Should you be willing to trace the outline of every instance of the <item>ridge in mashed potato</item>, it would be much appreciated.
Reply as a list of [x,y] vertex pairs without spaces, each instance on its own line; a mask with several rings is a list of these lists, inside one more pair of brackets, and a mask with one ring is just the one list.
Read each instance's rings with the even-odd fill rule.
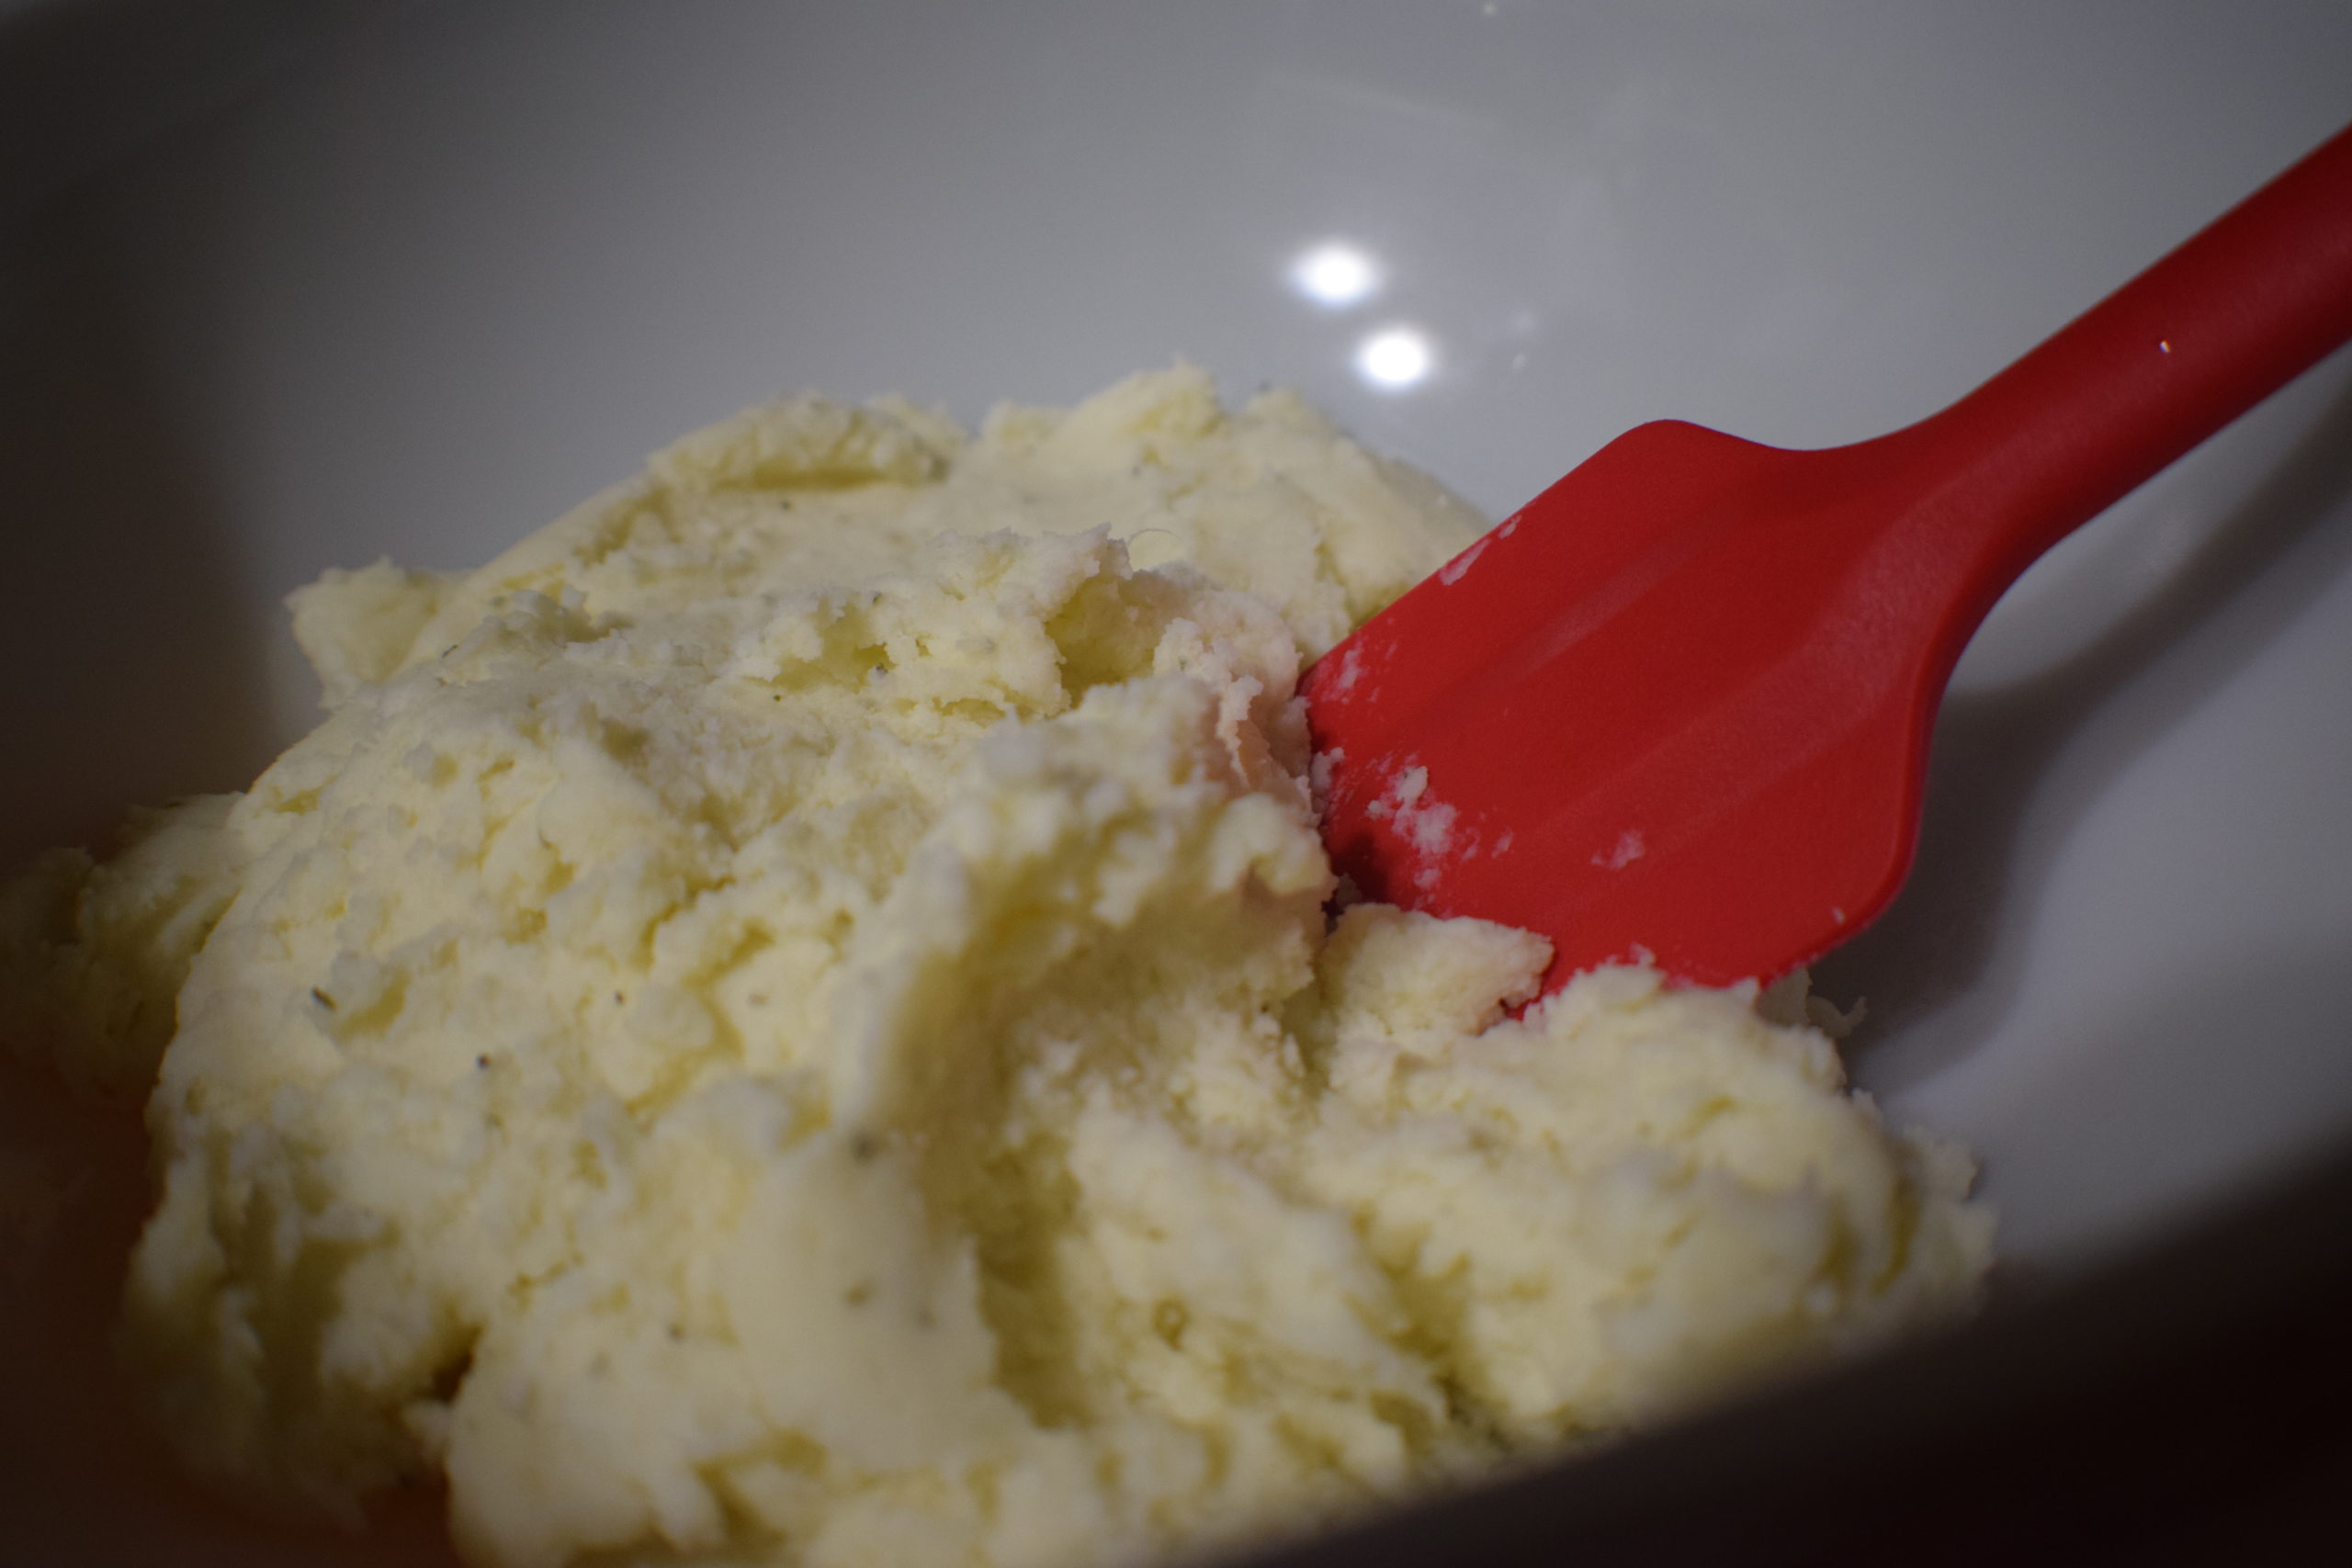
[[632,479],[471,572],[334,571],[291,600],[329,714],[244,792],[151,814],[114,862],[52,852],[0,902],[7,1025],[84,1078],[149,1096],[161,1194],[132,1262],[122,1342],[187,1461],[231,1485],[343,1516],[400,1480],[446,1476],[454,1536],[475,1562],[548,1565],[602,1552],[796,1563],[1078,1563],[1287,1525],[1623,1428],[1758,1370],[1964,1307],[1986,1265],[1990,1227],[1957,1148],[1885,1131],[1819,1032],[1767,1021],[1745,991],[1669,988],[1641,969],[1589,975],[1514,1019],[1549,958],[1536,935],[1361,903],[1339,915],[1314,819],[1296,676],[1308,661],[1473,538],[1479,521],[1418,474],[1364,454],[1283,392],[1227,412],[1199,371],[1139,376],[1068,412],[1001,409],[976,437],[910,405],[797,399],[757,408],[672,446]]

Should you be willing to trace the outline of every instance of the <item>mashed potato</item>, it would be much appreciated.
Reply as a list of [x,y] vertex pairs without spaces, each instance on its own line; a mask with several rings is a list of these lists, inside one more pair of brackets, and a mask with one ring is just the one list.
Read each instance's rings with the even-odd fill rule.
[[455,1538],[478,1563],[556,1564],[597,1552],[815,1564],[1076,1563],[1293,1522],[1634,1423],[1758,1367],[1874,1336],[1969,1300],[1990,1239],[1957,1150],[1884,1132],[1820,1032],[1766,1021],[1750,993],[1669,989],[1644,970],[1601,971],[1512,1021],[1548,956],[1532,934],[1362,904],[1331,920],[1295,682],[1302,665],[1453,553],[1479,525],[1423,479],[1365,455],[1283,393],[1223,411],[1204,376],[1184,369],[1134,378],[1069,412],[1001,410],[976,439],[908,405],[783,400],[727,421],[474,573],[332,572],[292,602],[331,712],[247,792],[147,815],[111,863],[54,852],[7,890],[0,931],[12,1033],[51,1042],[69,1073],[151,1094],[162,1193],[130,1269],[123,1344],[187,1460],[232,1485],[351,1517],[371,1490],[446,1472]]

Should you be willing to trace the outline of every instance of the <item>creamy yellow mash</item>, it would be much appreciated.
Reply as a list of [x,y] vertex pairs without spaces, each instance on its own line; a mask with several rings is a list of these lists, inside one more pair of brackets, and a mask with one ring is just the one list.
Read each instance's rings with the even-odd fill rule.
[[1602,971],[1510,1021],[1547,960],[1532,934],[1361,904],[1331,921],[1295,679],[1310,660],[1474,536],[1479,523],[1422,478],[1363,453],[1285,393],[1226,412],[1199,372],[1140,376],[1067,412],[1001,409],[976,438],[910,405],[798,399],[757,408],[661,453],[648,470],[471,573],[332,572],[291,601],[331,711],[247,791],[148,815],[112,863],[54,852],[6,892],[0,935],[11,1032],[54,1043],[69,1073],[151,1093],[161,1198],[130,1269],[124,1345],[187,1461],[230,1484],[344,1515],[395,1480],[445,1473],[458,1544],[483,1564],[557,1564],[598,1552],[809,1564],[1079,1563],[1288,1524],[1629,1425],[1758,1368],[1963,1305],[1985,1266],[1990,1231],[1957,1149],[1885,1132],[1819,1032],[1766,1021],[1749,991],[1668,990],[1644,970]]

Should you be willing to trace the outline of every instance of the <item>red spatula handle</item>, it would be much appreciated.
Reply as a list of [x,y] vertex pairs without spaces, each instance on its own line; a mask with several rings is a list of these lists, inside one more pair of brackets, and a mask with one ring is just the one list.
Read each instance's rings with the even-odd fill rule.
[[2352,336],[2352,128],[2346,128],[2090,310],[1943,412],[1885,439],[1909,464],[1950,466],[1928,503],[1935,513],[1973,521],[1973,561],[1962,573],[1975,601],[1956,617],[1960,641],[2019,573],[2047,548]]

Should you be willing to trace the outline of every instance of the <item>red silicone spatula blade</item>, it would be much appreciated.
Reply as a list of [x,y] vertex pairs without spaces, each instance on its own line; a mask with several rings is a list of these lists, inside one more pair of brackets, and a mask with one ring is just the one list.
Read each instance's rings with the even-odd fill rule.
[[[1570,970],[1648,955],[1677,976],[1714,984],[1778,972],[1821,952],[1883,904],[1907,864],[1919,796],[1922,688],[1934,682],[1939,649],[1873,646],[1885,623],[1865,612],[1921,587],[1869,549],[1869,514],[1831,500],[1867,457],[1772,450],[1688,424],[1659,423],[1622,436],[1337,649],[1309,673],[1308,699],[1326,784],[1326,837],[1340,865],[1367,896],[1442,914],[1474,914],[1548,933]],[[1817,635],[1832,622],[1855,628],[1844,637]]]
[[1938,416],[1880,439],[1819,452],[1784,452],[1671,421],[1642,426],[1613,442],[1318,661],[1304,682],[1332,856],[1365,895],[1436,913],[1476,916],[1536,930],[1555,942],[1554,983],[1605,962],[1649,957],[1675,977],[1715,985],[1779,976],[1834,946],[1883,909],[1909,868],[1934,712],[1959,652],[1999,593],[2050,545],[2352,335],[2352,130],[2345,131],[1973,394]]

